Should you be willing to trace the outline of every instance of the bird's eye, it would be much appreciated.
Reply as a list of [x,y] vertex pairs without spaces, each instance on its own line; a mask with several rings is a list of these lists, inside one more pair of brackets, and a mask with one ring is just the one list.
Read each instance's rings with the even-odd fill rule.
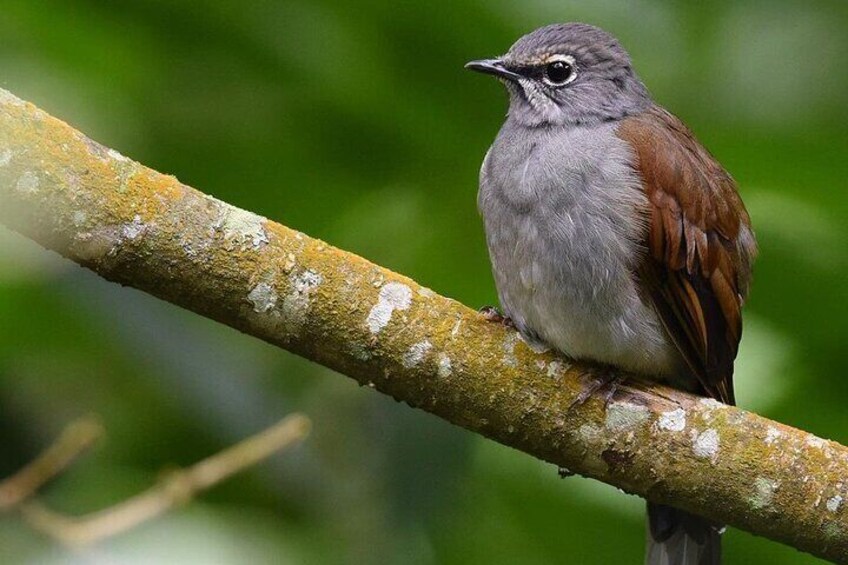
[[570,57],[563,57],[550,62],[545,67],[544,76],[545,82],[552,86],[562,86],[571,82],[576,78],[576,74],[573,59]]

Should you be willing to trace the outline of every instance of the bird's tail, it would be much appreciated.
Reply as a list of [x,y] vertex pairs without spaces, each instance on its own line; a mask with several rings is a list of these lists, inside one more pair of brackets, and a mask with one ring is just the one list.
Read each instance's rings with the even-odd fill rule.
[[703,518],[672,507],[648,502],[647,508],[648,520],[647,545],[645,565],[721,565],[721,535],[723,527]]

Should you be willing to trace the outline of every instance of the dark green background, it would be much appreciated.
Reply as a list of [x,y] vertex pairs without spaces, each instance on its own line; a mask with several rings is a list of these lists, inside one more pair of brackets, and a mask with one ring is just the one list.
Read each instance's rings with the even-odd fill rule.
[[[273,2],[67,1],[4,0],[0,5],[0,86],[60,117],[106,145],[215,196],[356,252],[474,307],[495,301],[475,198],[478,166],[505,113],[505,95],[495,81],[462,70],[465,60],[500,54],[520,35],[547,22],[581,20],[603,26],[621,39],[657,100],[684,119],[738,180],[761,244],[737,374],[739,404],[825,437],[848,443],[846,362],[848,243],[848,2],[835,1],[560,1],[346,2],[335,0]],[[377,395],[336,374],[129,289],[113,286],[4,230],[0,230],[0,474],[9,474],[35,455],[68,420],[85,413],[99,413],[108,429],[109,440],[45,491],[47,501],[68,513],[90,511],[139,491],[169,465],[187,465],[299,409],[314,418],[315,432],[305,445],[215,489],[191,505],[102,546],[98,553],[120,563],[599,563],[640,563],[643,543],[642,501],[582,478],[559,479],[554,468]],[[51,563],[71,558],[11,517],[0,518],[0,563]],[[786,547],[731,529],[726,536],[728,563],[813,563],[813,559]]]

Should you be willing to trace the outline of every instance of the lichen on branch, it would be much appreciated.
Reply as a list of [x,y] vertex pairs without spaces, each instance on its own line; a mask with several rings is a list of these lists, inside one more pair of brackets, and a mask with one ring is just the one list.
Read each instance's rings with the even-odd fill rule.
[[848,561],[848,448],[733,407],[631,379],[608,405],[594,399],[569,411],[568,407],[594,374],[592,368],[549,353],[535,353],[513,330],[484,321],[476,312],[362,258],[211,197],[99,145],[71,127],[0,89],[0,222],[110,280],[132,286],[311,359],[404,402],[541,459],[658,502],[668,503],[833,560]]

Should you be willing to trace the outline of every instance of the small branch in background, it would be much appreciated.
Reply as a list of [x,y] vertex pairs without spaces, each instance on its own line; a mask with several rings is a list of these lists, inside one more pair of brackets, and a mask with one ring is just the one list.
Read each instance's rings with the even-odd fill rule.
[[252,466],[274,454],[296,445],[307,436],[311,427],[311,421],[303,414],[293,414],[271,427],[186,469],[170,472],[160,483],[141,493],[115,505],[87,515],[76,517],[66,516],[51,510],[37,502],[28,502],[21,505],[20,510],[25,521],[33,528],[53,538],[68,547],[83,547],[128,531],[145,522],[160,516],[175,507],[187,503],[199,492],[208,489],[231,476]]
[[91,415],[74,421],[66,426],[56,441],[34,460],[12,476],[0,482],[0,513],[9,511],[34,494],[45,484],[68,468],[77,458],[103,436],[104,430],[99,420]]

